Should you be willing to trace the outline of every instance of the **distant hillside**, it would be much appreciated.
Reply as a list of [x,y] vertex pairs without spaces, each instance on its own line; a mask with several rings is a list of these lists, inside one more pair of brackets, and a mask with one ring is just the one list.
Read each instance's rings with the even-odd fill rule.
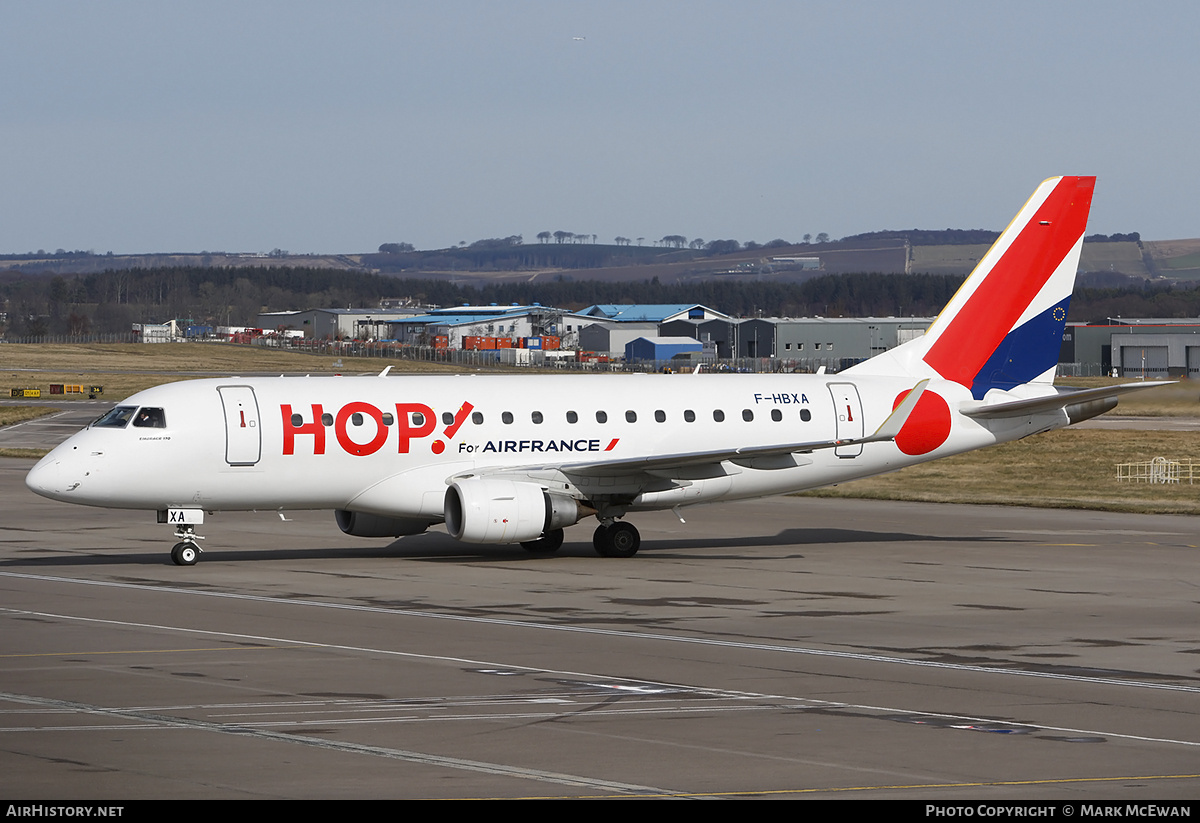
[[1147,241],[1143,244],[1156,274],[1169,279],[1193,281],[1200,280],[1200,239],[1188,239],[1186,240],[1156,241]]
[[909,229],[871,232],[843,238],[842,242],[856,242],[862,240],[895,240],[906,241],[912,245],[940,246],[947,245],[979,245],[990,246],[999,236],[1000,232],[980,229],[967,230],[955,229],[931,230]]
[[290,255],[286,254],[205,252],[195,253],[159,253],[130,255],[98,254],[76,251],[51,254],[0,255],[0,270],[6,269],[32,273],[45,272],[68,274],[89,274],[112,270],[187,267],[216,268],[269,267],[286,266],[296,268],[342,269],[364,269],[357,255]]
[[[163,268],[230,269],[281,267],[354,271],[383,274],[404,279],[443,277],[462,283],[532,282],[559,279],[619,282],[658,279],[663,283],[732,278],[800,282],[819,274],[871,273],[924,273],[960,276],[969,273],[998,234],[988,230],[908,230],[863,233],[833,242],[790,244],[781,240],[744,246],[733,240],[712,241],[700,247],[646,246],[581,243],[516,243],[513,239],[481,241],[457,248],[421,251],[411,250],[342,255],[291,255],[278,250],[269,254],[224,253],[116,255],[69,252],[0,256],[0,271],[43,274],[83,275],[112,270]],[[1080,267],[1096,283],[1116,283],[1131,279],[1200,281],[1200,240],[1142,241],[1134,234],[1085,237]],[[403,244],[384,244],[397,249]]]
[[1149,278],[1154,276],[1152,271],[1148,268],[1143,250],[1138,242],[1088,242],[1085,238],[1079,267],[1081,272],[1112,273],[1119,273],[1140,278]]

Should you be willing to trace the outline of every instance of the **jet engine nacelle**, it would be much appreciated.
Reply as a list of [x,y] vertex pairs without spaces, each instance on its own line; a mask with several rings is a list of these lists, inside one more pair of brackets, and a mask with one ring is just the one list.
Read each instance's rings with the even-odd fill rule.
[[396,518],[354,511],[335,510],[336,522],[341,531],[354,536],[367,537],[392,537],[417,534],[424,532],[430,523],[425,520],[406,518]]
[[572,525],[591,512],[571,497],[551,494],[536,483],[499,478],[477,478],[457,479],[446,491],[444,513],[447,530],[456,539],[470,543],[515,543],[535,540],[545,533]]

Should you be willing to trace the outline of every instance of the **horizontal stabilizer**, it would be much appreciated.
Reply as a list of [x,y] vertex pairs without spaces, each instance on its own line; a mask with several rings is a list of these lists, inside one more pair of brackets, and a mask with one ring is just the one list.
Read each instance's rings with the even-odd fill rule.
[[1116,397],[1128,393],[1170,384],[1177,381],[1155,381],[1085,389],[1076,389],[1065,387],[1058,387],[1055,394],[1040,397],[989,404],[982,402],[966,405],[960,408],[960,412],[966,416],[978,419],[994,419],[1024,416],[1036,413],[1056,410]]

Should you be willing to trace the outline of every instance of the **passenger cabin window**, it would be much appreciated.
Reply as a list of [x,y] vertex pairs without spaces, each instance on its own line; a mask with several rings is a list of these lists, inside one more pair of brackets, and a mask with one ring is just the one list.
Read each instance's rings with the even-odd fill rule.
[[502,422],[505,424],[509,424],[513,423],[513,413],[506,411],[502,413]]
[[778,422],[782,421],[782,412],[778,409],[772,409],[771,414],[771,418],[774,422]]
[[744,409],[742,412],[742,417],[744,421],[749,422],[753,421],[754,418],[753,411],[749,409]]
[[134,414],[136,407],[130,406],[117,406],[95,421],[92,425],[98,427],[104,427],[123,428],[127,425]]
[[684,418],[686,422],[694,422],[696,418],[695,412],[689,409],[684,411]]
[[596,411],[596,421],[602,424],[607,422],[607,416],[606,412],[602,411]]
[[625,413],[625,417],[626,421],[630,423],[634,423],[637,421],[637,417],[636,412],[628,409]]
[[393,415],[390,413],[382,413],[382,422],[384,426],[389,426],[393,425],[394,419]]
[[656,410],[654,415],[656,422],[662,423],[666,421],[666,415],[665,411],[661,410]]
[[473,412],[471,416],[472,422],[476,425],[482,425],[484,422],[484,415],[480,412]]
[[534,424],[541,424],[544,418],[542,412],[538,411],[533,411],[531,414],[531,419]]
[[419,427],[424,425],[425,421],[425,418],[423,414],[419,412],[412,412],[412,424]]
[[574,410],[566,412],[566,418],[567,422],[572,424],[577,423],[578,419],[578,415]]
[[454,421],[454,417],[453,413],[447,411],[442,413],[442,421],[443,425],[451,425]]
[[[327,427],[332,426],[334,421],[332,413],[323,413],[321,416],[321,422],[323,426]],[[419,423],[416,425],[420,425]]]
[[358,427],[363,425],[363,414],[355,412],[351,416],[351,422],[353,426]]
[[715,422],[723,422],[725,418],[725,415],[723,411],[718,409],[713,411],[713,418]]
[[802,409],[800,412],[800,419],[805,422],[811,421],[811,414],[810,410],[806,409]]

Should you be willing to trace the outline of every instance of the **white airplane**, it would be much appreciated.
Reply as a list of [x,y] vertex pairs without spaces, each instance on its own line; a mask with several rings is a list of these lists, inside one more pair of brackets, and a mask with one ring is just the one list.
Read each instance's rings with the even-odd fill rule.
[[774,495],[840,483],[1070,425],[1112,409],[1121,393],[1157,384],[1140,383],[1091,389],[1055,388],[1053,379],[1096,178],[1062,176],[1042,183],[924,336],[834,375],[387,376],[236,378],[176,382],[139,392],[51,451],[27,475],[28,488],[51,499],[93,506],[157,511],[158,520],[176,526],[175,564],[192,565],[200,552],[196,527],[213,511],[332,509],[343,532],[363,537],[411,536],[441,522],[455,539],[470,543],[519,543],[533,553],[557,551],[565,528],[594,515],[594,547],[604,557],[630,557],[640,548],[639,531],[623,517],[638,511],[675,509],[700,503]]

